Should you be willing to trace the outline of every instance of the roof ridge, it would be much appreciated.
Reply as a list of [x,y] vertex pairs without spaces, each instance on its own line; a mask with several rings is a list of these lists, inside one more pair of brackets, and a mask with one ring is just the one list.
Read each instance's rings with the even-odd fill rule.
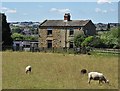
[[47,21],[47,19],[43,21],[40,25],[41,25]]
[[[41,26],[65,26],[64,21],[65,20],[47,20],[43,21],[40,25]],[[67,22],[68,26],[84,26],[92,20],[71,20]]]
[[[87,20],[69,20],[72,21],[91,21],[89,19]],[[50,21],[65,21],[63,20],[47,20]]]

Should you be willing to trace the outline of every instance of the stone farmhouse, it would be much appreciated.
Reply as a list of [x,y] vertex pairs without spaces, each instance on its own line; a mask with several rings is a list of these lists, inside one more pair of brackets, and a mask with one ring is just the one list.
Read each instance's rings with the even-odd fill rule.
[[41,23],[39,27],[39,42],[40,40],[39,47],[42,48],[73,48],[75,47],[73,41],[74,36],[75,36],[81,33],[87,36],[92,36],[96,34],[96,28],[92,21],[90,20],[71,20],[70,17],[71,19],[70,13],[65,13],[64,18],[64,20],[46,20]]

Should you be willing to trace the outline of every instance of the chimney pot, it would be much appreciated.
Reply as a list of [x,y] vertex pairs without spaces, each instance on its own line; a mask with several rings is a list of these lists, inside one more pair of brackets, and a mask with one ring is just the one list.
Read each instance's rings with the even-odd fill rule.
[[65,22],[66,20],[69,21],[70,21],[70,13],[65,13],[64,18]]

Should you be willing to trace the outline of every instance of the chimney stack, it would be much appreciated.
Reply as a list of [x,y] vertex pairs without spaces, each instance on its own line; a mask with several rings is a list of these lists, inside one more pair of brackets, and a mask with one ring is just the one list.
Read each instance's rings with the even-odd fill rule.
[[70,13],[65,13],[64,18],[65,21],[70,21]]

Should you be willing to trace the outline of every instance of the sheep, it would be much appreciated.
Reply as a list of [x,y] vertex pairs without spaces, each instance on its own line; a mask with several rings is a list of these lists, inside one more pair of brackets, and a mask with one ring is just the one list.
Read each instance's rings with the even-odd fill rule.
[[86,74],[87,72],[87,70],[86,69],[82,69],[81,72],[81,74]]
[[27,74],[29,72],[30,73],[32,69],[32,67],[31,66],[27,66],[25,69],[25,73]]
[[108,81],[102,73],[94,72],[89,72],[88,75],[88,82],[90,85],[90,81],[93,80],[99,80],[99,85],[101,81],[102,83],[104,81],[105,83],[109,83],[109,79]]

